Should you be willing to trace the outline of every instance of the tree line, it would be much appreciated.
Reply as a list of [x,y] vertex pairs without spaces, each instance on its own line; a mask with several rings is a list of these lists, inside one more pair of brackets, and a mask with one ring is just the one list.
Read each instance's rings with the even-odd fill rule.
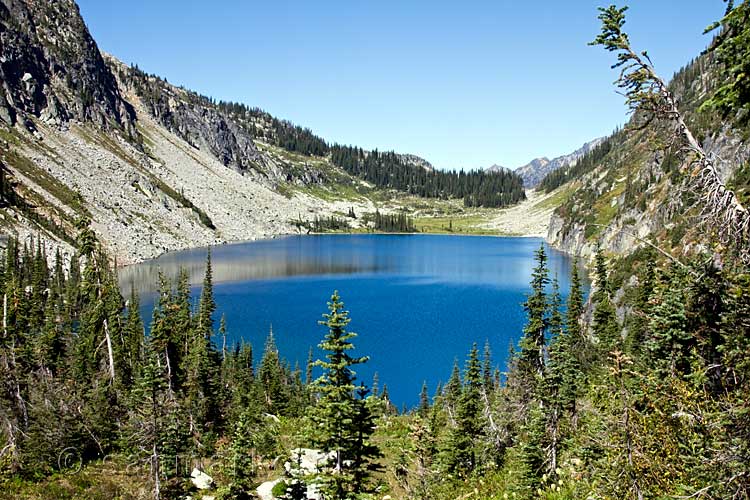
[[489,172],[479,170],[463,171],[452,171],[428,170],[408,162],[393,152],[365,151],[361,148],[350,146],[333,145],[330,149],[332,162],[349,173],[359,177],[381,188],[394,189],[422,197],[446,199],[453,198],[462,198],[466,206],[502,207],[514,204],[526,198],[521,178],[511,171]]
[[[335,144],[331,145],[307,128],[300,127],[286,120],[281,120],[258,108],[239,103],[218,100],[185,90],[185,95],[189,103],[217,110],[243,127],[252,137],[272,144],[291,152],[314,156],[330,156],[332,163],[349,173],[375,185],[380,188],[393,189],[422,197],[446,199],[451,198],[462,198],[466,207],[503,207],[512,205],[526,198],[521,178],[511,171],[487,172],[481,170],[461,171],[431,171],[410,163],[394,152],[365,151],[361,148]],[[169,95],[165,90],[166,81],[155,75],[150,75],[132,65],[126,72],[118,71],[119,77],[128,83],[153,110],[169,109],[166,105]],[[166,116],[162,120],[170,119]]]
[[412,218],[403,213],[395,214],[381,214],[377,208],[373,217],[374,225],[374,230],[382,232],[393,232],[404,233],[417,232],[414,222]]
[[[80,249],[67,266],[59,250],[51,260],[40,243],[9,239],[0,268],[0,287],[3,299],[2,336],[0,346],[0,469],[4,477],[43,478],[54,472],[111,456],[127,457],[127,466],[148,480],[154,498],[176,498],[186,493],[184,478],[201,457],[223,456],[225,471],[219,491],[222,498],[251,498],[260,457],[274,457],[283,452],[279,434],[279,418],[303,418],[313,422],[304,442],[330,452],[335,441],[339,464],[335,478],[330,470],[319,478],[324,491],[363,492],[373,487],[369,472],[378,468],[370,463],[378,454],[368,440],[374,429],[373,420],[385,405],[380,396],[369,396],[369,389],[360,383],[354,392],[355,375],[347,365],[366,361],[349,357],[351,333],[344,331],[349,319],[337,294],[333,295],[323,323],[329,333],[320,346],[329,354],[329,361],[313,361],[311,351],[304,374],[298,365],[292,367],[280,355],[271,330],[259,366],[253,366],[253,346],[243,342],[227,346],[227,326],[223,317],[216,329],[210,253],[197,308],[192,301],[187,272],[182,270],[174,284],[161,275],[159,292],[146,336],[137,294],[125,300],[120,292],[116,272],[89,226],[81,223],[77,242]],[[323,375],[313,380],[313,366],[319,366]]]

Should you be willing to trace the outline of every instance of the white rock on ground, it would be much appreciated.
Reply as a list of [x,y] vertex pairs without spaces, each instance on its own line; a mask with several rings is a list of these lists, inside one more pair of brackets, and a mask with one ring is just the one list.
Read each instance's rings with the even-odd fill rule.
[[333,457],[332,453],[327,454],[319,450],[303,448],[298,448],[291,451],[290,461],[285,462],[284,467],[287,473],[291,475],[300,474],[305,475],[318,473],[320,469],[329,459]]
[[201,489],[208,489],[212,487],[213,483],[213,479],[212,477],[196,468],[194,468],[191,473],[191,481],[196,488]]
[[270,481],[265,482],[259,485],[256,491],[258,495],[261,500],[275,500],[272,493],[273,487],[277,484],[283,480],[277,478],[276,480]]

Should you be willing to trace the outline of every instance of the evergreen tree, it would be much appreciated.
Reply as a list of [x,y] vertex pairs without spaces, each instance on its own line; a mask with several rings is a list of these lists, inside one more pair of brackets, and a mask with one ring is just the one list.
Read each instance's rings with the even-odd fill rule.
[[272,326],[266,341],[263,355],[257,376],[258,391],[261,396],[263,405],[268,413],[275,414],[284,414],[288,409],[291,397],[287,379],[287,375],[279,355],[278,349],[276,345]]
[[477,345],[474,344],[467,360],[464,375],[464,383],[457,410],[456,425],[452,431],[448,443],[448,448],[446,452],[446,465],[449,472],[464,476],[472,472],[477,466],[477,439],[482,435],[481,406],[482,374]]
[[[313,348],[311,345],[308,352],[308,356],[306,364],[305,385],[308,386],[312,383],[313,379],[313,367],[314,363],[313,354]],[[375,389],[373,389],[374,397],[378,394],[374,393]]]
[[600,359],[606,359],[609,353],[614,350],[619,348],[621,344],[621,338],[615,314],[614,306],[611,300],[611,292],[608,280],[608,273],[605,258],[601,250],[598,246],[595,256],[595,280],[596,290],[591,297],[594,304],[594,309],[592,327],[594,335],[599,344]]
[[322,490],[326,498],[337,499],[352,498],[355,494],[367,490],[368,464],[376,456],[377,448],[366,445],[374,429],[367,405],[362,402],[367,391],[360,386],[360,400],[355,399],[355,374],[351,367],[367,361],[367,357],[352,357],[349,353],[355,346],[350,342],[357,334],[345,330],[351,319],[336,291],[328,304],[329,311],[319,323],[327,327],[328,332],[319,347],[327,352],[325,361],[319,359],[315,364],[323,369],[323,375],[314,382],[320,398],[310,416],[317,432],[314,438],[315,444],[327,453],[332,453],[331,468],[323,477],[324,482]]
[[532,273],[531,286],[532,290],[523,306],[529,318],[523,332],[523,336],[519,344],[518,367],[521,377],[528,385],[529,397],[535,389],[537,379],[543,376],[546,354],[546,337],[549,327],[548,306],[545,288],[549,282],[546,254],[543,243],[534,255],[537,264]]
[[209,338],[213,335],[213,315],[216,309],[216,305],[213,293],[213,277],[211,255],[210,248],[206,258],[205,271],[200,299],[198,315],[198,333]]
[[232,459],[231,468],[231,476],[232,482],[229,488],[229,493],[233,498],[240,499],[250,499],[254,484],[255,473],[255,465],[253,462],[253,454],[254,442],[253,438],[255,429],[253,425],[253,420],[251,416],[251,412],[246,410],[241,413],[234,427],[233,438],[230,450]]
[[143,348],[143,362],[134,386],[133,395],[134,404],[131,411],[126,431],[127,443],[133,450],[146,460],[150,467],[154,498],[161,499],[163,468],[165,460],[163,456],[165,444],[166,415],[169,410],[174,408],[174,401],[168,394],[167,376],[160,364],[158,353],[147,343]]
[[456,411],[456,406],[460,397],[462,389],[462,384],[459,367],[457,359],[454,359],[453,367],[450,378],[444,388],[444,401],[451,420],[454,420]]
[[139,297],[133,288],[131,292],[130,298],[127,303],[127,310],[121,343],[120,342],[122,354],[121,378],[125,387],[132,387],[137,375],[142,357],[141,348],[145,334],[144,327],[140,312],[140,304]]
[[642,276],[638,288],[638,292],[634,303],[634,307],[636,312],[633,316],[628,329],[628,335],[626,339],[625,351],[633,355],[637,355],[641,354],[644,343],[649,334],[649,318],[651,311],[651,299],[654,292],[656,276],[655,259],[648,259],[645,263],[645,271]]
[[483,356],[483,367],[482,371],[483,377],[483,387],[486,393],[491,393],[494,389],[494,383],[492,373],[492,357],[490,345],[488,340],[485,341]]
[[418,415],[424,418],[429,411],[430,407],[428,391],[427,385],[426,381],[424,381],[420,393],[420,400],[417,412]]
[[216,431],[215,427],[221,424],[220,420],[221,394],[221,364],[220,355],[216,349],[212,339],[213,335],[213,326],[212,315],[215,310],[215,303],[213,297],[213,290],[210,252],[207,258],[205,275],[198,314],[199,318],[196,329],[189,333],[188,347],[185,363],[185,393],[186,403],[191,419],[191,430],[194,436],[209,430]]
[[687,358],[689,351],[689,346],[692,342],[693,334],[687,330],[686,291],[687,285],[687,277],[681,268],[674,268],[667,272],[654,294],[649,329],[652,333],[647,342],[650,362],[660,376],[675,376],[686,373],[689,367],[689,362]]

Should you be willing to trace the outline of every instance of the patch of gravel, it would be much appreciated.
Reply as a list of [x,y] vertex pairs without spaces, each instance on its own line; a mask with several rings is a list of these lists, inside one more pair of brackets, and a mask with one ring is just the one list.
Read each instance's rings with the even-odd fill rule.
[[[291,234],[297,231],[292,222],[301,219],[306,221],[340,212],[346,214],[351,206],[358,213],[375,211],[375,207],[370,200],[329,202],[300,192],[289,198],[278,193],[269,179],[254,170],[242,174],[222,164],[208,152],[195,148],[153,120],[136,99],[128,96],[135,104],[140,126],[146,138],[147,155],[115,136],[104,136],[102,132],[75,124],[65,130],[40,124],[37,138],[43,145],[23,145],[21,152],[36,165],[81,195],[92,216],[92,226],[108,250],[123,265],[144,261],[169,251]],[[211,230],[202,223],[197,214],[160,189],[159,180],[206,213],[217,229]],[[28,179],[23,181],[52,205],[70,212],[61,202]],[[28,221],[19,220],[13,224],[20,237],[32,233]],[[273,158],[265,157],[265,168],[276,168]],[[42,235],[51,244],[60,243]]]
[[272,493],[273,487],[278,483],[282,481],[281,479],[276,479],[276,480],[264,482],[259,485],[256,490],[258,497],[262,500],[274,500],[274,497]]
[[526,191],[527,199],[515,206],[501,210],[489,221],[478,226],[485,229],[495,230],[503,234],[532,237],[547,237],[551,217],[555,206],[545,206],[544,202],[551,198],[555,193],[547,194],[533,190]]

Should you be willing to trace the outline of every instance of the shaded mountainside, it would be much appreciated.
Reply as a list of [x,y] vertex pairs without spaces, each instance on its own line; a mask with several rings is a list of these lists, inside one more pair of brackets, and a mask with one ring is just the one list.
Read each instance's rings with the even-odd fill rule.
[[[679,147],[670,138],[673,134],[670,123],[656,122],[642,127],[643,115],[636,113],[625,129],[616,131],[582,157],[574,166],[551,173],[541,182],[540,187],[548,192],[568,183],[573,194],[554,212],[547,239],[558,248],[576,254],[592,255],[597,242],[607,251],[623,255],[644,244],[643,239],[656,242],[661,248],[678,253],[688,250],[711,231],[697,224],[696,199],[685,189],[684,164]],[[700,108],[717,84],[717,66],[709,53],[698,58],[674,75],[670,85],[688,125],[697,135],[709,155],[713,157],[723,179],[742,196],[746,192],[750,149],[744,139],[746,132],[731,126],[732,116],[722,121],[716,113]]]

